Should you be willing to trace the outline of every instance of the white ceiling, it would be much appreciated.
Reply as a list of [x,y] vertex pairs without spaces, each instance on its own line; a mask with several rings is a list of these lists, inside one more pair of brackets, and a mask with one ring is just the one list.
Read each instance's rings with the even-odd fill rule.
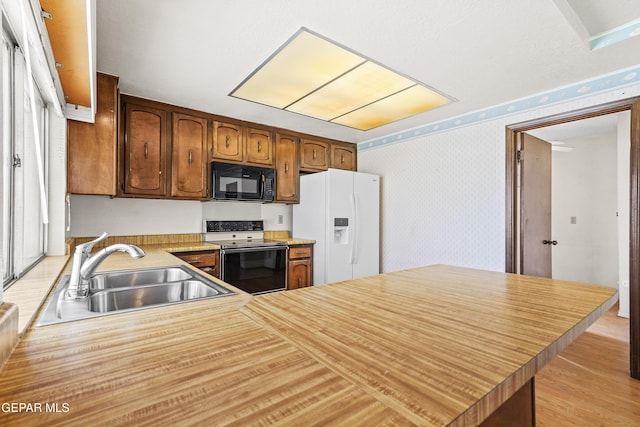
[[[564,0],[333,0],[97,0],[97,70],[120,77],[121,92],[230,117],[353,142],[364,141],[538,93],[640,64],[640,37],[633,37],[598,50],[591,50],[588,43],[557,5],[581,2]],[[370,131],[360,131],[230,97],[229,92],[234,88],[303,25],[372,59],[456,98],[457,102]],[[627,16],[629,21],[640,18],[636,0],[588,0],[589,5],[576,12],[585,27],[592,27],[597,17],[599,29],[619,25],[620,16]]]

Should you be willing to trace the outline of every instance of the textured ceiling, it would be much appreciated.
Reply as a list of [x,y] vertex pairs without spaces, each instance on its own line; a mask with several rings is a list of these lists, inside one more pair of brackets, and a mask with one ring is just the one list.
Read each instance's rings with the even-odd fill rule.
[[[97,5],[97,70],[119,76],[122,92],[231,117],[354,142],[360,142],[552,89],[632,66],[640,63],[640,37],[635,37],[592,51],[557,6],[558,0],[404,0],[393,2],[386,0],[236,0],[98,0]],[[397,71],[436,88],[459,100],[455,103],[368,131],[361,131],[229,97],[229,92],[303,25]],[[580,20],[586,21],[601,7],[625,6],[626,1],[589,1],[591,9]]]

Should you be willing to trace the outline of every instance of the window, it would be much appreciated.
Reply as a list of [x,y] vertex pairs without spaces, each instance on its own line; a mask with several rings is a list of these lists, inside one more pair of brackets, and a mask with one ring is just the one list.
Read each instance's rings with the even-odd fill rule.
[[[31,103],[29,95],[29,79],[34,78],[28,74],[24,56],[9,33],[3,31],[2,38],[2,130],[3,134],[2,165],[2,239],[3,285],[7,286],[26,272],[44,256],[46,241],[45,236],[46,228],[43,222],[40,174],[46,178],[46,163],[43,159],[47,159],[47,107],[34,81],[35,101]],[[37,122],[37,134],[33,124],[33,115]]]

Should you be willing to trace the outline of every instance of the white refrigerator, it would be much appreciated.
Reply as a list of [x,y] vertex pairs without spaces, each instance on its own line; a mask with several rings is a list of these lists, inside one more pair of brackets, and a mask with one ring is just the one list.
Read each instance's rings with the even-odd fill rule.
[[330,169],[324,172],[300,176],[300,203],[293,206],[292,228],[293,238],[312,239],[316,241],[313,252],[313,285],[319,285],[379,274],[379,217],[380,177],[372,174],[335,169]]

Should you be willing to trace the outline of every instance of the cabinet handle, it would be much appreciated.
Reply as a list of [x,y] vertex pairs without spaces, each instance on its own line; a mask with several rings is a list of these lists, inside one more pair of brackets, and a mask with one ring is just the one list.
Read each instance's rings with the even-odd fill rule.
[[314,148],[313,153],[313,159],[315,160],[317,156],[316,150]]
[[262,146],[262,141],[259,140],[258,143],[258,150],[257,150],[260,154]]
[[188,163],[191,164],[192,162],[192,149],[189,149],[188,152]]
[[148,157],[148,143],[145,142],[144,147],[144,158],[147,159]]
[[301,279],[299,276],[298,281],[298,287],[301,287]]
[[343,165],[344,161],[344,154],[342,154],[341,157],[341,162]]
[[225,147],[228,148],[229,148],[230,144],[230,136],[228,135],[226,135]]
[[289,165],[287,160],[285,163],[285,173],[289,174],[288,173],[289,169]]

